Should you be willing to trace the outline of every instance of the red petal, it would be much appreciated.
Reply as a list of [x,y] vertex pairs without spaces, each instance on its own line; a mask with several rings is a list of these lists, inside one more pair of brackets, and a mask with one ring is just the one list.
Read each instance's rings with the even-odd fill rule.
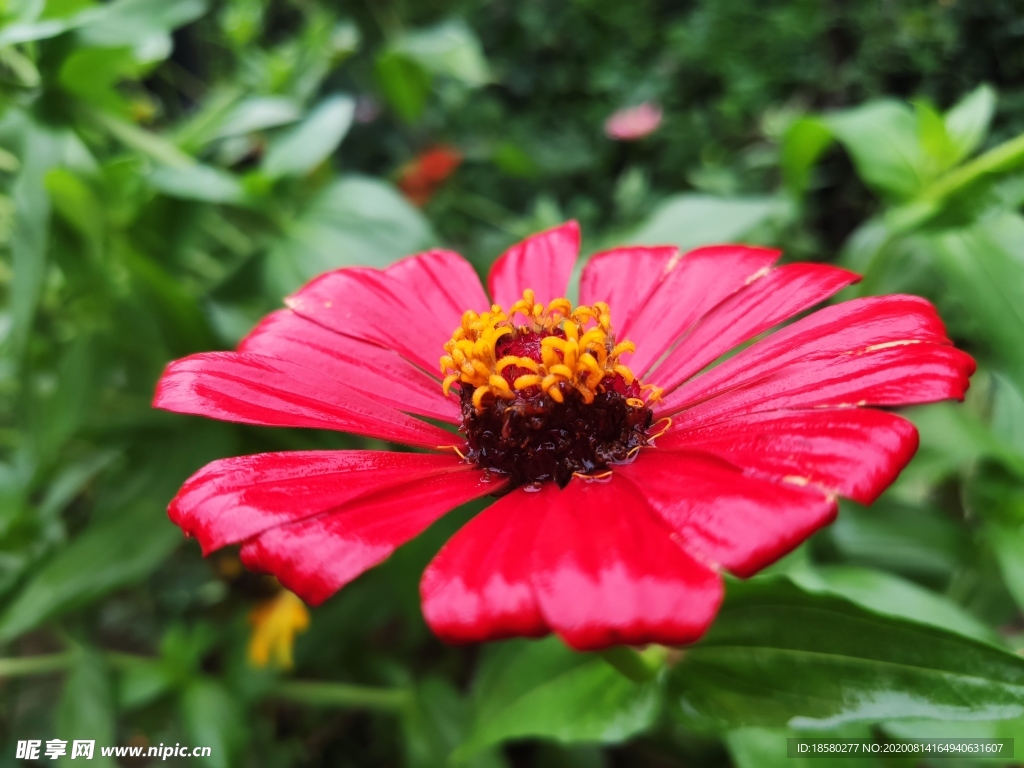
[[778,411],[741,416],[721,422],[683,427],[657,439],[658,449],[694,450],[715,455],[748,473],[755,473],[775,480],[807,483],[866,504],[870,503],[892,482],[914,454],[918,445],[917,431],[910,422],[894,414],[870,409],[857,408],[804,411]]
[[502,481],[484,479],[486,474],[467,465],[465,471],[436,476],[386,489],[381,492],[359,498],[329,513],[267,530],[246,542],[241,549],[241,558],[246,567],[271,573],[306,602],[316,606],[363,572],[386,559],[397,547],[415,537],[448,511],[475,498],[502,490]]
[[639,645],[650,643],[674,645],[695,641],[713,620],[722,596],[722,583],[717,573],[697,562],[672,541],[670,532],[645,503],[644,497],[616,474],[607,482],[573,479],[563,491],[549,483],[529,501],[548,509],[534,551],[532,580],[540,606],[549,626],[570,646],[579,650],[592,650],[618,644]]
[[679,256],[679,249],[673,246],[653,247],[636,246],[615,249],[595,254],[589,259],[582,272],[580,279],[580,304],[592,305],[599,301],[607,303],[611,310],[614,327],[619,329],[627,327],[658,285],[668,263]]
[[291,362],[247,353],[214,352],[193,355],[170,363],[158,384],[153,406],[161,409],[236,422],[266,426],[305,427],[336,430],[428,448],[461,442],[457,436],[371,400],[344,384],[321,373]]
[[616,468],[616,472],[635,486],[647,502],[676,533],[678,543],[700,561],[725,568],[741,576],[751,575],[790,551],[815,531],[833,520],[836,513],[836,500],[817,491],[745,476],[737,469],[709,456],[656,448],[644,452],[631,464]]
[[538,302],[546,304],[555,299],[565,297],[571,272],[579,253],[580,243],[580,230],[576,221],[569,221],[561,226],[536,234],[511,247],[494,262],[488,277],[488,287],[494,302],[507,309],[522,297],[524,289],[533,289]]
[[[722,301],[768,270],[780,255],[779,251],[735,245],[723,245],[697,249],[667,263],[662,279],[631,322],[620,327],[619,338],[633,340],[638,349],[627,363],[640,378],[702,316]],[[624,274],[621,279],[630,280],[631,276]],[[613,319],[615,309],[611,307]]]
[[827,265],[809,264],[792,264],[775,269],[741,289],[706,314],[646,379],[667,393],[736,346],[828,298],[837,292],[860,279],[855,273]]
[[520,488],[504,497],[472,519],[450,539],[426,569],[421,582],[421,592],[424,615],[433,632],[447,642],[459,643],[488,641],[517,636],[537,637],[550,631],[542,616],[531,583],[531,554],[544,514],[543,508],[534,503],[534,495]]
[[884,296],[860,299],[825,308],[769,336],[671,393],[657,408],[658,414],[673,414],[685,409],[686,423],[717,420],[739,414],[787,408],[834,407],[865,405],[907,405],[963,396],[975,364],[969,356],[951,347],[934,307],[922,298],[910,296]]
[[467,309],[484,310],[490,306],[473,268],[458,254],[448,251],[435,250],[403,260],[384,270],[364,268],[347,268],[328,273],[313,280],[288,299],[288,306],[300,315],[336,332],[393,350],[426,371],[436,371],[448,340]]
[[170,517],[187,535],[196,537],[205,554],[229,544],[237,543],[278,525],[294,522],[329,511],[360,496],[442,474],[464,471],[468,468],[456,455],[419,454],[384,451],[294,451],[227,458],[210,463],[187,480],[168,508]]
[[238,351],[262,355],[292,362],[310,368],[349,385],[371,399],[402,411],[455,424],[460,422],[460,412],[457,398],[443,396],[440,383],[393,351],[330,330],[304,318],[290,310],[281,310],[268,315],[241,343]]

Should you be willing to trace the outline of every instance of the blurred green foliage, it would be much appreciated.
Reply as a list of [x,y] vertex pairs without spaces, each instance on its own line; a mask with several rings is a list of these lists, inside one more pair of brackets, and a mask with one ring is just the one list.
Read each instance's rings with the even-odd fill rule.
[[[18,738],[95,738],[99,743],[211,745],[210,765],[493,766],[787,766],[785,736],[813,732],[893,739],[933,736],[1024,736],[1024,626],[1024,25],[1013,0],[816,3],[809,0],[665,2],[315,2],[311,0],[5,0],[0,6],[0,338],[0,765],[12,764]],[[912,409],[922,450],[894,487],[871,509],[845,503],[838,522],[760,578],[735,584],[712,633],[666,672],[624,674],[600,657],[570,654],[555,639],[452,650],[429,636],[418,611],[417,578],[433,551],[473,510],[456,512],[319,609],[297,644],[295,671],[254,670],[246,660],[247,614],[274,586],[240,571],[230,552],[204,560],[163,514],[183,478],[212,458],[255,451],[356,445],[357,440],[309,432],[255,429],[157,413],[148,407],[154,383],[168,360],[199,350],[229,347],[304,279],[343,264],[381,265],[440,241],[465,253],[481,270],[513,240],[569,217],[582,220],[586,253],[622,242],[698,244],[729,240],[779,244],[790,258],[835,261],[865,274],[848,295],[911,291],[937,302],[955,340],[981,362],[966,403]],[[465,162],[421,211],[392,185],[417,153],[440,142],[459,147]],[[600,128],[611,111],[648,99],[664,105],[662,128],[639,143],[610,142]],[[842,765],[886,765],[865,757]]]

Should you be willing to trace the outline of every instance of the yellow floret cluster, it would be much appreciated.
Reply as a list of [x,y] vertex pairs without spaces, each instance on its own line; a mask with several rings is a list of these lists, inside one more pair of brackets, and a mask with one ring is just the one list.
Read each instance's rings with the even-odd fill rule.
[[[488,396],[510,400],[527,389],[538,388],[556,402],[564,402],[565,384],[577,391],[586,403],[592,403],[604,380],[620,375],[628,386],[635,378],[631,370],[618,359],[622,354],[635,351],[634,343],[627,341],[615,343],[608,304],[601,302],[574,308],[568,299],[558,298],[546,305],[536,302],[534,292],[528,289],[507,313],[497,304],[482,313],[467,311],[445,347],[446,354],[440,358],[441,373],[445,376],[443,387],[446,396],[454,383],[473,388],[472,402],[478,410],[482,409]],[[546,335],[541,341],[541,360],[511,355],[498,356],[496,349],[502,337],[528,333],[553,334],[560,329],[564,335]],[[501,373],[511,365],[526,370],[510,384]],[[643,406],[641,398],[630,398],[630,405]]]

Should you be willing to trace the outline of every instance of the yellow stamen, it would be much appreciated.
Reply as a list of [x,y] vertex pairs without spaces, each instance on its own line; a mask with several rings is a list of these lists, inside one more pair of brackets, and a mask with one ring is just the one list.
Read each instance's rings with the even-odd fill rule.
[[649,436],[649,440],[653,442],[654,440],[663,435],[669,430],[672,424],[672,419],[669,417],[664,417],[655,423],[661,423],[663,420],[665,423],[665,427],[655,434]]
[[[635,352],[635,345],[628,341],[617,342],[613,333],[609,308],[604,302],[574,307],[566,298],[558,298],[545,305],[538,303],[534,291],[527,289],[507,312],[497,305],[482,313],[467,311],[444,348],[445,353],[440,360],[445,395],[454,384],[471,389],[473,406],[481,411],[488,396],[511,401],[527,389],[538,388],[556,402],[563,402],[566,393],[575,389],[586,403],[591,403],[608,381],[620,376],[628,386],[636,380],[632,371],[620,361],[620,355]],[[516,355],[500,355],[498,349],[504,339],[522,334],[545,334],[540,342],[540,361]],[[510,382],[503,374],[510,367],[527,371]],[[639,398],[629,398],[630,406],[643,407],[645,402]]]
[[293,665],[293,649],[296,634],[308,628],[310,621],[310,615],[302,600],[289,591],[282,589],[277,596],[255,608],[250,614],[249,620],[253,627],[247,651],[248,660],[253,666],[264,667],[271,665],[281,669],[290,669]]

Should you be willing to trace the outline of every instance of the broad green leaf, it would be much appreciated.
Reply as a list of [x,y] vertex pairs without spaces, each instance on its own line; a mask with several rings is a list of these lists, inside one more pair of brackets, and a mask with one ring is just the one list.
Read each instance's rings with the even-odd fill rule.
[[0,48],[41,40],[52,38],[74,27],[73,23],[68,20],[58,19],[48,19],[39,21],[11,24],[0,30]]
[[197,764],[211,766],[215,768],[227,768],[234,763],[233,757],[244,738],[244,720],[238,701],[218,682],[200,677],[192,682],[182,694],[180,704],[186,729],[193,744],[211,748],[211,756],[196,759]]
[[806,190],[810,180],[811,169],[820,156],[833,140],[832,133],[825,121],[817,117],[806,117],[794,121],[787,129],[782,139],[780,161],[784,179],[787,189],[798,196]]
[[387,184],[365,177],[350,176],[340,179],[322,190],[306,209],[286,228],[285,235],[268,256],[267,270],[272,294],[278,296],[295,288],[307,280],[327,270],[350,265],[385,266],[398,259],[429,247],[434,239],[423,215]]
[[213,131],[212,138],[221,138],[242,135],[295,122],[301,118],[301,109],[291,100],[285,97],[269,96],[246,99],[235,106],[220,122]]
[[967,739],[1015,739],[1014,754],[997,760],[992,758],[971,760],[970,758],[962,758],[956,762],[943,760],[943,764],[991,766],[1006,765],[1018,766],[1020,762],[1021,746],[1024,742],[1024,719],[1017,719],[990,721],[959,721],[954,724],[927,720],[909,720],[888,722],[882,725],[882,729],[890,737],[896,740],[908,740],[957,737]]
[[11,188],[11,196],[15,209],[13,229],[9,238],[14,272],[10,290],[11,323],[10,338],[15,353],[19,354],[28,338],[47,270],[47,251],[51,205],[45,186],[46,173],[61,159],[61,148],[58,136],[45,127],[25,118],[20,125],[21,150],[19,154],[20,170]]
[[933,250],[936,266],[945,279],[948,289],[969,310],[981,340],[1020,387],[1024,388],[1024,306],[1024,220],[1019,214],[1006,212],[985,217],[971,227],[943,232],[927,239],[924,246]]
[[109,48],[123,46],[137,46],[140,42],[157,35],[163,35],[196,19],[204,13],[207,7],[206,0],[115,0],[99,7],[98,11],[91,15],[89,21],[78,28],[75,33],[82,43],[91,46]]
[[127,710],[147,705],[170,689],[174,681],[172,677],[160,662],[142,658],[127,657],[119,663],[119,670],[117,692],[117,701],[120,708]]
[[[877,758],[869,756],[813,757],[788,757],[788,739],[806,735],[812,739],[822,734],[799,734],[790,730],[749,727],[729,731],[724,739],[735,768],[872,768],[882,765]],[[873,741],[871,729],[861,726],[853,730],[830,731],[827,736],[839,738],[861,738],[867,741]]]
[[109,671],[101,657],[91,652],[83,652],[66,678],[58,706],[54,733],[56,737],[67,741],[67,754],[55,764],[62,766],[74,766],[81,765],[82,756],[72,759],[74,740],[95,741],[91,765],[105,766],[115,768],[116,763],[112,758],[101,756],[100,747],[116,744],[116,715],[112,685]]
[[726,601],[706,637],[686,651],[683,661],[672,670],[671,693],[686,718],[705,727],[786,726],[795,728],[824,727],[845,723],[907,718],[954,720],[1009,719],[1024,714],[1024,659],[988,644],[930,626],[880,616],[841,598],[804,592],[788,581],[763,577],[746,583],[730,581]]
[[902,103],[881,99],[856,108],[826,115],[824,119],[830,130],[849,153],[860,176],[866,184],[880,194],[901,199],[909,198],[920,191],[925,181],[921,174],[922,160],[914,114]]
[[[1024,474],[1024,454],[1009,440],[997,432],[998,422],[989,425],[971,408],[959,404],[940,403],[911,409],[906,413],[917,427],[920,435],[920,450],[907,470],[911,476],[922,475],[932,487],[952,475],[984,459],[994,459],[1015,471]],[[1002,389],[1008,389],[1013,386],[1007,381]],[[970,394],[967,404],[973,404]]]
[[653,245],[674,244],[685,250],[704,245],[735,241],[769,221],[786,213],[785,203],[777,198],[719,198],[697,194],[680,194],[669,198],[657,208],[646,222],[628,236],[626,242]]
[[195,164],[184,167],[162,167],[155,169],[147,178],[151,185],[168,196],[214,203],[241,204],[246,203],[247,195],[245,189],[240,181],[230,173],[208,165]]
[[997,561],[1005,583],[1017,604],[1024,610],[1024,524],[1012,525],[1006,523],[988,522],[983,529],[984,535],[995,553]]
[[899,573],[939,580],[949,578],[955,570],[966,564],[970,550],[970,541],[963,536],[962,529],[944,514],[924,504],[902,504],[884,497],[868,508],[841,500],[841,511],[835,523],[827,529],[826,536],[847,559],[855,563],[874,566]]
[[659,711],[660,691],[658,682],[636,683],[623,676],[599,656],[573,653],[554,637],[539,641],[513,641],[493,649],[481,670],[473,695],[474,708],[472,724],[466,741],[455,755],[465,757],[487,746],[519,738],[546,738],[565,743],[586,742],[619,743],[651,726]]
[[386,50],[377,55],[375,66],[376,79],[386,99],[401,119],[408,123],[416,121],[423,112],[430,89],[432,79],[431,74],[418,63],[400,53]]
[[1024,393],[1007,378],[995,374],[993,378],[995,390],[992,419],[992,433],[1000,440],[1000,444],[1005,446],[1017,456],[1024,458]]
[[[468,725],[469,706],[449,680],[439,677],[431,677],[417,685],[412,705],[404,711],[402,720],[405,744],[406,764],[412,768],[431,768],[446,764],[453,750],[463,742]],[[498,749],[491,749],[476,754],[462,764],[468,768],[500,768],[508,765]]]
[[59,80],[63,89],[93,106],[126,117],[131,113],[127,99],[116,89],[121,80],[138,73],[139,66],[130,47],[112,48],[84,48],[73,51],[65,60],[60,69]]
[[909,581],[883,571],[855,566],[836,565],[809,569],[798,569],[789,573],[790,578],[806,591],[828,593],[843,597],[874,612],[934,626],[998,645],[1003,645],[998,634],[953,602],[946,598]]
[[350,128],[354,114],[355,102],[350,96],[336,95],[326,99],[316,106],[300,124],[289,130],[273,142],[266,154],[262,166],[265,173],[274,178],[287,175],[305,175],[315,168],[334,152]]
[[881,724],[880,729],[888,740],[898,742],[925,739],[943,739],[952,737],[966,739],[1014,739],[1013,755],[1007,754],[1008,750],[1002,750],[1002,755],[976,756],[966,754],[941,760],[941,764],[956,768],[1017,768],[1020,764],[1021,746],[1024,742],[1024,719],[995,721],[960,721],[955,723],[921,720],[897,721]]
[[991,86],[981,85],[965,97],[946,113],[945,118],[946,131],[956,151],[954,163],[964,159],[981,146],[987,134],[996,105],[996,93]]
[[958,160],[957,149],[949,135],[943,116],[928,102],[924,100],[914,101],[914,106],[918,129],[918,137],[922,153],[921,170],[929,176],[937,175],[955,164]]
[[388,50],[398,53],[415,62],[432,74],[450,77],[474,87],[486,84],[490,79],[487,63],[478,39],[470,28],[460,21],[448,21],[433,27],[404,33],[391,42]]

